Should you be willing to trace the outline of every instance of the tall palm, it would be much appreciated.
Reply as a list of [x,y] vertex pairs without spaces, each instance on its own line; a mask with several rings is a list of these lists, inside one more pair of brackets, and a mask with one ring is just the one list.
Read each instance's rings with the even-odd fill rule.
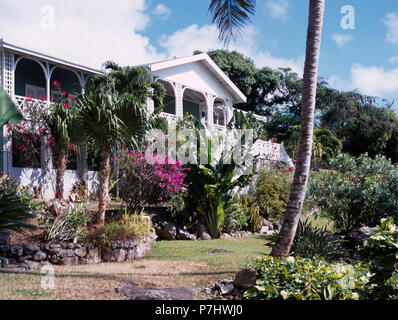
[[45,122],[51,134],[54,138],[55,143],[54,146],[54,150],[57,156],[56,173],[56,199],[62,199],[64,194],[64,176],[67,166],[67,162],[68,152],[72,146],[71,143],[77,142],[80,138],[76,133],[75,127],[76,113],[74,108],[62,102],[57,102],[51,105],[50,113],[45,118]]
[[101,88],[93,86],[86,88],[85,93],[76,100],[76,103],[79,108],[78,121],[80,134],[85,137],[85,143],[92,146],[99,154],[101,160],[99,174],[100,182],[99,205],[97,214],[94,218],[94,222],[99,225],[103,225],[105,221],[106,206],[109,198],[109,179],[111,170],[110,163],[110,157],[113,149],[117,144],[122,143],[128,145],[137,145],[147,128],[148,124],[146,111],[144,105],[133,94],[117,94],[103,87]]
[[[325,7],[325,0],[310,0],[309,5],[309,17],[305,67],[303,79],[302,105],[301,118],[301,128],[295,176],[292,184],[290,197],[283,225],[278,239],[271,253],[272,256],[278,257],[287,256],[290,250],[301,214],[306,192],[311,163],[313,136],[315,101],[316,102],[317,79],[324,11]],[[245,24],[250,21],[249,15],[254,13],[256,4],[256,0],[212,0],[209,9],[213,15],[213,22],[216,22],[220,31],[220,40],[226,42],[232,39],[236,39],[236,35],[240,32]]]

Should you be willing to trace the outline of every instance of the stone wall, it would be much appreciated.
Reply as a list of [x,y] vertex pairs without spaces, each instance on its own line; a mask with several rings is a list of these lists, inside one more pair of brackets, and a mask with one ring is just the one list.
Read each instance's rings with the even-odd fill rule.
[[109,262],[120,262],[129,261],[142,258],[151,248],[152,243],[157,239],[156,235],[147,236],[139,240],[131,240],[121,241],[114,243],[109,247],[102,248],[96,247],[92,244],[72,243],[46,244],[36,245],[32,244],[10,245],[4,232],[0,232],[0,268],[19,269],[37,269],[44,265],[52,264],[53,265],[74,266],[84,264],[93,264]]

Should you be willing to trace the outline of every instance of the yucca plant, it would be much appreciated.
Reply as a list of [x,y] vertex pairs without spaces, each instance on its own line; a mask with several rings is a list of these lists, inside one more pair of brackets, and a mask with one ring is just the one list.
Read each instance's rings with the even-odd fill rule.
[[37,228],[27,222],[29,219],[34,218],[33,209],[29,202],[16,192],[11,192],[8,190],[0,188],[0,230],[8,229],[13,231],[20,232],[25,229],[32,230],[36,230]]
[[[323,258],[326,260],[331,261],[342,258],[346,255],[343,245],[344,241],[333,236],[333,233],[326,229],[328,227],[320,227],[314,226],[308,218],[304,220],[300,220],[290,253],[291,256],[298,256],[311,259],[316,258]],[[277,240],[279,234],[275,232],[271,236],[269,245],[273,245]]]

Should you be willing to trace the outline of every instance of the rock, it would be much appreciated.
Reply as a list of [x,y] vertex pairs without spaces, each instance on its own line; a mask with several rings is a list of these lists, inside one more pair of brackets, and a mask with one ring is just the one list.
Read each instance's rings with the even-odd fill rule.
[[18,258],[18,262],[21,263],[23,263],[27,260],[31,260],[32,258],[32,256],[30,255],[28,256],[23,256]]
[[20,265],[28,270],[34,270],[38,269],[40,265],[39,262],[28,260],[24,262],[24,264]]
[[35,255],[34,253],[33,260],[39,262],[40,262],[46,259],[47,255],[47,254],[41,251],[37,252]]
[[256,283],[257,279],[256,271],[253,269],[244,269],[240,271],[239,271],[235,278],[234,283],[235,287],[241,288],[246,290],[247,289],[252,286]]
[[10,256],[15,258],[19,258],[19,257],[23,256],[23,247],[18,245],[13,245],[11,246],[10,247]]
[[212,239],[207,228],[204,224],[200,223],[197,226],[197,238],[204,240],[210,240]]
[[113,250],[111,248],[107,247],[103,248],[101,253],[102,261],[105,262],[114,262],[115,260],[115,258],[113,254]]
[[27,255],[33,255],[39,251],[40,251],[40,247],[36,245],[30,244],[24,244],[23,248],[24,250],[24,254]]
[[10,248],[10,246],[8,245],[0,245],[0,253],[3,254],[7,254],[9,252]]
[[41,245],[41,249],[42,251],[46,251],[50,250],[50,244],[46,243]]
[[267,226],[263,226],[260,231],[260,234],[267,234],[269,231],[269,227]]
[[140,259],[145,255],[146,249],[145,245],[141,243],[142,244],[137,245],[137,246],[134,251],[134,259]]
[[181,240],[189,240],[193,241],[197,240],[196,236],[192,234],[191,234],[188,232],[180,229],[178,233],[178,238]]
[[115,262],[121,262],[125,261],[126,255],[126,251],[123,249],[118,249],[114,251]]
[[49,245],[50,249],[60,249],[62,246],[59,244],[51,244]]
[[67,245],[67,249],[71,249],[72,250],[77,248],[79,246],[75,243],[68,243]]
[[137,287],[133,285],[129,284],[115,289],[116,292],[125,297],[126,300],[154,300],[158,301],[167,300],[193,300],[196,298],[196,294],[195,290],[188,288],[184,287],[168,288],[162,288],[162,289],[150,287],[144,288]]
[[62,249],[60,248],[51,248],[48,250],[49,254],[56,255],[54,254],[59,254]]
[[231,251],[229,251],[222,249],[215,249],[207,253],[212,254],[228,253],[231,253]]
[[70,249],[63,249],[59,251],[59,255],[61,258],[68,257],[74,257],[75,253],[74,255],[74,250]]
[[273,228],[273,223],[263,218],[262,219],[262,226],[264,227],[268,227],[268,231],[273,231],[274,227]]
[[0,268],[4,268],[8,266],[9,262],[7,258],[1,257],[0,258]]
[[120,247],[118,243],[112,243],[111,245],[111,249],[114,250],[115,250]]
[[51,256],[49,261],[53,264],[58,264],[60,260],[60,257],[56,255],[53,255]]
[[282,225],[279,221],[275,221],[274,223],[273,221],[273,229],[274,231],[278,231],[278,232],[282,229]]
[[93,248],[89,249],[87,254],[85,258],[87,264],[96,264],[101,262],[101,258],[100,249],[98,248]]
[[125,248],[131,249],[134,248],[135,244],[134,240],[126,240],[124,246],[125,244]]
[[85,257],[87,253],[87,249],[83,247],[79,248],[78,248],[74,250],[75,255],[81,258]]
[[233,283],[228,283],[230,284],[223,285],[220,287],[221,291],[221,293],[223,296],[228,295],[233,292],[235,288]]
[[78,265],[78,259],[75,255],[74,257],[64,257],[60,259],[59,264],[65,266],[74,266]]
[[129,249],[126,256],[126,261],[130,261],[134,260],[135,252],[133,249]]
[[10,231],[8,230],[0,230],[0,246],[9,246],[10,244]]
[[221,236],[221,238],[232,238],[232,236],[231,235],[227,233],[223,233]]
[[168,240],[173,240],[176,238],[177,234],[177,226],[173,223],[167,220],[160,220],[153,224],[157,235],[159,239]]

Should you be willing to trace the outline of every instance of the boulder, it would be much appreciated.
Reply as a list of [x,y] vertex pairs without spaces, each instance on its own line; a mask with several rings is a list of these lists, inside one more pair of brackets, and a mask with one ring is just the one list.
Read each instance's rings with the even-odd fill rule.
[[176,238],[177,234],[177,226],[173,223],[171,221],[165,220],[158,220],[158,221],[154,223],[154,228],[159,239],[168,240],[173,240]]
[[114,262],[115,260],[115,258],[113,254],[113,250],[111,248],[107,247],[106,247],[102,249],[101,256],[103,262]]
[[13,245],[11,246],[10,247],[10,256],[14,258],[18,258],[22,256],[23,256],[23,247],[19,245]]
[[194,289],[184,287],[168,288],[163,288],[161,289],[152,287],[142,288],[129,284],[115,289],[115,291],[121,295],[127,300],[140,300],[138,301],[147,300],[155,301],[172,300],[194,300],[196,297],[196,293]]
[[263,218],[262,219],[262,226],[264,227],[268,227],[268,231],[273,231],[274,227],[273,228],[273,223]]
[[75,255],[74,257],[64,257],[60,259],[59,264],[63,266],[74,266],[78,265],[78,259]]
[[0,258],[0,268],[4,268],[8,266],[9,262],[7,258],[1,257]]
[[181,228],[178,232],[178,238],[181,240],[189,240],[193,241],[197,240],[196,236],[194,234],[190,234],[190,233],[184,230],[181,230]]
[[18,262],[21,263],[23,263],[27,260],[31,260],[32,258],[32,256],[30,255],[26,256],[23,256],[18,258]]
[[272,223],[273,225],[273,229],[274,231],[278,231],[279,232],[282,228],[282,224],[278,221],[276,221]]
[[141,259],[145,254],[146,250],[146,246],[142,243],[138,245],[137,245],[134,251],[134,259]]
[[60,257],[56,255],[52,255],[49,260],[52,264],[58,264],[60,260]]
[[114,250],[114,254],[115,262],[121,262],[125,261],[126,255],[126,251],[123,249],[116,249],[118,250]]
[[220,287],[221,293],[223,296],[231,294],[234,290],[235,288],[233,283],[227,283],[229,284],[221,285]]
[[83,247],[79,248],[78,248],[74,250],[75,255],[79,257],[80,258],[81,258],[85,257],[87,253],[87,249]]
[[59,255],[61,258],[68,257],[73,257],[75,256],[74,251],[75,250],[69,249],[63,249],[59,251]]
[[38,269],[40,265],[39,262],[28,260],[24,262],[25,263],[20,266],[28,270],[34,270]]
[[37,252],[37,253],[33,255],[33,260],[39,262],[40,262],[46,259],[47,255],[47,254],[41,251]]
[[24,254],[28,256],[33,256],[36,252],[40,251],[40,247],[33,244],[26,243],[28,244],[24,244],[23,247]]
[[0,230],[0,246],[9,246],[10,244],[10,231],[8,230]]
[[234,282],[235,287],[240,288],[245,290],[252,286],[256,283],[257,279],[257,277],[256,270],[252,269],[242,269],[244,270],[239,271],[236,276]]
[[200,223],[197,226],[197,238],[204,240],[210,240],[212,239],[207,228],[204,224]]
[[93,248],[89,249],[87,254],[85,258],[87,264],[96,264],[101,262],[101,258],[100,249],[98,248]]

